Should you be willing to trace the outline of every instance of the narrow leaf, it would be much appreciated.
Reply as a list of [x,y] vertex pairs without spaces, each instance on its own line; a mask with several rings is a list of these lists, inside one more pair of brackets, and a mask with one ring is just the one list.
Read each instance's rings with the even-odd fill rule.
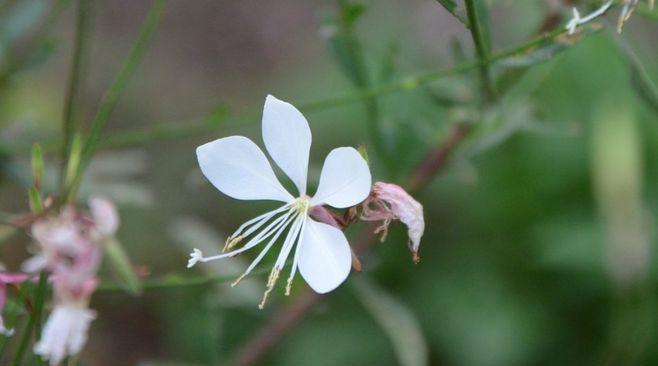
[[390,339],[400,365],[405,366],[423,366],[428,364],[428,351],[427,344],[418,321],[411,310],[373,282],[367,280],[363,275],[351,281],[357,297]]
[[141,283],[134,271],[130,260],[121,244],[114,238],[108,238],[105,242],[105,252],[112,271],[126,291],[135,295],[141,293]]
[[33,182],[33,186],[38,189],[41,185],[42,180],[43,176],[43,169],[44,165],[43,160],[43,155],[41,145],[37,143],[35,143],[32,148],[31,155],[32,161],[31,159]]

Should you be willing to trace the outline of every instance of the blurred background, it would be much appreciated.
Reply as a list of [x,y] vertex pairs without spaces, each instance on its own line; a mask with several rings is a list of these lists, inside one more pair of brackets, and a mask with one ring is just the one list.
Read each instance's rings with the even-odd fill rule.
[[[602,21],[606,29],[556,41],[494,64],[491,69],[499,96],[493,104],[484,102],[476,69],[361,102],[303,109],[314,133],[309,182],[314,190],[325,155],[335,146],[367,145],[374,179],[402,184],[428,152],[445,142],[456,124],[469,126],[469,136],[452,152],[448,164],[415,196],[425,208],[426,229],[421,246],[421,263],[412,264],[404,225],[395,222],[387,239],[362,255],[363,273],[353,273],[345,285],[328,295],[261,360],[262,365],[622,365],[658,363],[657,273],[655,224],[658,205],[658,104],[651,80],[658,80],[658,22],[636,13],[618,37],[613,31],[617,8]],[[84,178],[80,201],[93,191],[114,199],[123,218],[118,237],[144,279],[238,276],[257,253],[186,269],[187,255],[195,246],[209,253],[220,250],[227,235],[246,220],[274,207],[273,203],[236,201],[222,195],[200,175],[194,152],[196,145],[221,137],[240,133],[261,144],[260,117],[265,95],[271,94],[297,105],[398,81],[407,76],[460,64],[475,58],[470,32],[436,0],[338,2],[297,0],[261,1],[169,0],[153,39],[102,135],[101,146]],[[264,311],[257,308],[267,278],[256,273],[234,289],[227,282],[146,289],[139,297],[105,286],[93,296],[91,307],[98,312],[79,365],[223,365],[287,304],[294,302],[307,286],[298,275],[290,298],[277,288]],[[29,148],[40,141],[48,153],[45,190],[57,195],[58,143],[75,29],[76,1],[0,0],[0,207],[3,212],[27,212],[26,188],[30,183]],[[91,4],[89,48],[76,118],[88,124],[131,47],[152,2],[95,0]],[[573,3],[584,13],[598,2],[488,0],[492,50],[507,50],[566,23]],[[0,259],[13,270],[28,256],[29,236],[2,228]],[[346,232],[353,239],[364,226],[357,223]],[[263,268],[275,261],[270,254]]]

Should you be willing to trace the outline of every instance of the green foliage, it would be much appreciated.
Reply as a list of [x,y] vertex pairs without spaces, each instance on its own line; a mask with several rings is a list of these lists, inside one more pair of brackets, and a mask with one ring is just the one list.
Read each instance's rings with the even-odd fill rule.
[[112,237],[105,239],[104,246],[107,261],[112,271],[122,287],[128,292],[133,295],[138,295],[141,291],[141,283],[134,270],[131,261],[120,242]]
[[[80,364],[171,364],[225,364],[240,352],[260,352],[257,348],[244,350],[240,347],[260,334],[276,344],[263,353],[263,365],[385,365],[656,364],[658,352],[650,346],[658,331],[654,221],[658,199],[658,97],[651,31],[655,24],[632,25],[641,16],[654,19],[656,13],[641,5],[620,38],[600,28],[606,24],[595,20],[568,37],[563,27],[568,14],[553,14],[536,5],[536,16],[521,18],[528,9],[516,1],[359,2],[346,0],[288,10],[283,4],[234,5],[227,16],[193,3],[174,4],[166,15],[163,1],[156,1],[123,65],[116,55],[126,53],[135,35],[135,17],[98,12],[93,17],[98,27],[77,27],[93,48],[89,79],[81,78],[82,68],[60,52],[73,49],[70,28],[49,29],[68,2],[0,1],[0,178],[0,238],[3,262],[14,271],[29,249],[29,219],[43,210],[49,193],[57,195],[52,211],[64,202],[62,193],[73,203],[92,193],[105,193],[122,206],[120,237],[131,255],[113,238],[106,243],[105,263],[112,275],[103,277],[90,305],[99,312]],[[319,176],[322,158],[332,146],[355,145],[371,165],[374,179],[404,185],[423,163],[442,155],[446,159],[416,197],[423,205],[427,224],[418,266],[410,262],[404,225],[393,222],[386,242],[359,254],[364,273],[352,273],[346,284],[305,309],[304,281],[297,277],[290,298],[275,289],[265,311],[256,306],[265,289],[271,256],[235,289],[228,286],[254,258],[255,252],[185,270],[186,255],[195,247],[207,253],[220,252],[226,234],[273,203],[237,203],[215,192],[197,170],[193,148],[204,142],[230,135],[259,136],[260,105],[255,102],[265,92],[285,96],[305,113],[315,134],[309,174]],[[43,275],[40,282],[9,290],[10,303],[3,314],[6,324],[18,327],[16,337],[0,344],[0,362],[31,362],[31,344],[42,328],[42,309],[50,309]],[[63,75],[77,76],[79,98],[64,97]],[[356,223],[346,231],[352,245],[368,235],[371,228]],[[432,30],[434,13],[426,9],[448,12],[467,27],[449,21]],[[314,21],[296,22],[294,16],[308,16],[309,10],[326,14],[318,30]],[[69,135],[62,133],[61,100],[71,102],[65,120],[73,121]],[[162,15],[164,29],[151,54],[145,53]],[[118,14],[138,5],[102,4]],[[327,52],[318,51],[319,34],[325,38]],[[99,102],[104,81],[113,80]],[[465,134],[451,147],[456,130]],[[23,227],[12,227],[18,219],[28,223]],[[304,310],[292,317],[289,309]],[[618,6],[605,17],[615,17]],[[59,190],[54,178],[64,180]],[[23,293],[32,303],[21,302]]]

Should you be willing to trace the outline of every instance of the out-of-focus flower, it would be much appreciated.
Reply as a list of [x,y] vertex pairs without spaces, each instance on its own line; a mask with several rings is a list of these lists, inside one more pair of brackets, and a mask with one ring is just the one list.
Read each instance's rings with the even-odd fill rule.
[[382,225],[375,230],[375,233],[382,233],[381,241],[385,240],[389,224],[394,220],[399,220],[407,226],[409,239],[408,246],[412,253],[414,262],[418,263],[419,259],[418,253],[421,239],[424,233],[425,225],[423,210],[423,206],[398,185],[381,182],[376,182],[373,187],[370,197],[364,202],[361,219],[367,221],[382,221]]
[[248,221],[242,225],[228,238],[225,249],[230,250],[247,238],[252,237],[242,247],[216,256],[204,257],[197,249],[191,254],[188,266],[207,261],[234,256],[267,241],[261,252],[234,285],[253,270],[285,230],[289,229],[268,280],[266,292],[259,307],[262,308],[289,256],[295,247],[291,271],[286,288],[286,295],[290,292],[291,284],[298,267],[302,276],[312,289],[319,293],[326,293],[336,288],[347,278],[351,267],[351,250],[346,238],[341,230],[310,218],[309,211],[315,206],[328,205],[339,209],[356,205],[366,199],[370,190],[371,176],[367,163],[353,147],[343,147],[332,150],[325,160],[316,194],[310,198],[306,193],[307,176],[311,135],[308,123],[304,117],[295,107],[272,96],[267,96],[265,103],[262,125],[263,139],[270,156],[297,187],[298,193],[295,197],[287,191],[277,179],[265,155],[255,143],[243,136],[232,136],[212,141],[197,148],[197,156],[201,170],[208,180],[224,194],[239,200],[271,200],[283,202],[282,206]]
[[99,233],[104,236],[113,236],[116,232],[120,223],[118,212],[114,204],[110,201],[101,197],[91,197],[89,201],[89,205],[92,217],[94,221],[94,227],[97,231]]
[[0,335],[9,336],[13,335],[13,329],[9,329],[5,327],[4,322],[2,315],[2,312],[6,303],[7,296],[6,298],[7,285],[12,284],[20,284],[28,279],[27,275],[18,273],[14,273],[0,272]]
[[90,323],[95,317],[94,312],[87,308],[90,298],[98,283],[97,274],[102,258],[102,242],[106,238],[115,234],[119,224],[119,218],[115,207],[110,201],[100,198],[92,198],[89,203],[90,213],[80,212],[72,206],[65,207],[58,216],[43,218],[32,225],[32,234],[40,249],[39,253],[24,263],[24,270],[36,271],[45,270],[50,273],[50,280],[53,286],[55,303],[54,310],[48,319],[42,336],[34,346],[34,352],[49,360],[51,365],[57,365],[66,357],[78,353],[85,344]]
[[56,305],[43,330],[41,339],[34,345],[34,352],[50,360],[50,365],[58,365],[63,359],[69,355],[74,355],[80,352],[86,343],[88,329],[92,320],[95,318],[95,313],[84,305],[64,303]]

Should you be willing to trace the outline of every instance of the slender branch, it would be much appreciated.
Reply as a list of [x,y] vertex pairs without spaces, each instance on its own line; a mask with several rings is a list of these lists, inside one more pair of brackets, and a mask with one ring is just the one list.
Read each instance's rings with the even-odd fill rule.
[[307,289],[291,303],[279,311],[273,316],[271,321],[263,328],[255,338],[240,348],[234,363],[237,365],[253,365],[260,361],[263,356],[268,353],[289,330],[301,321],[310,310],[321,300],[321,296],[310,290]]
[[70,152],[70,148],[74,133],[78,131],[79,127],[75,120],[74,110],[77,103],[80,85],[82,82],[85,67],[88,39],[89,22],[88,21],[92,0],[79,0],[76,27],[73,56],[73,61],[71,65],[67,91],[64,105],[63,120],[63,138],[61,150],[62,171],[61,176],[61,183],[63,186],[65,177],[66,162]]
[[443,144],[430,151],[413,172],[410,177],[406,186],[408,190],[413,193],[428,185],[429,182],[433,179],[436,174],[448,161],[456,147],[467,137],[472,128],[464,124],[456,124],[453,129],[448,138]]
[[[185,277],[174,275],[166,276],[159,279],[145,280],[140,282],[141,289],[145,291],[150,290],[168,289],[182,287],[204,286],[234,282],[239,275],[237,275],[211,277]],[[116,283],[104,282],[98,288],[95,292],[125,292],[125,285]],[[252,271],[250,275],[255,276],[262,275],[270,272],[270,270],[266,268],[259,268]]]
[[470,33],[473,40],[478,58],[481,62],[479,63],[480,79],[484,97],[489,102],[495,100],[495,95],[490,73],[489,64],[484,61],[489,59],[489,51],[484,36],[482,26],[482,20],[478,17],[482,15],[478,13],[475,1],[483,1],[481,0],[465,0],[465,1]]

